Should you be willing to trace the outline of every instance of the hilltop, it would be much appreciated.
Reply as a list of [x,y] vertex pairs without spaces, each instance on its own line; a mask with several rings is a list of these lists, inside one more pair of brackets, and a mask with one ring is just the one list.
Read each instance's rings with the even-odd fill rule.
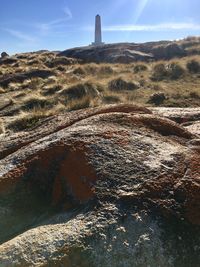
[[106,44],[99,46],[89,46],[77,48],[69,49],[58,54],[61,56],[65,56],[80,59],[85,62],[108,63],[131,63],[137,61],[142,61],[165,60],[169,60],[175,58],[198,54],[200,53],[200,48],[199,44],[200,40],[198,37],[192,37],[184,40],[176,41],[161,41],[157,42],[137,43],[124,43]]
[[[166,41],[142,44],[119,44],[107,45],[99,47],[89,47],[72,49],[62,52],[50,52],[45,50],[36,52],[17,54],[13,56],[5,56],[0,59],[0,115],[3,120],[1,131],[21,131],[33,127],[44,118],[64,111],[68,111],[114,103],[136,103],[148,106],[183,107],[199,107],[200,100],[200,57],[199,52],[200,42],[198,37],[192,37],[181,41],[171,42]],[[95,61],[96,58],[106,61],[106,59],[117,61],[114,63],[103,63],[87,62],[91,60]],[[127,63],[120,63],[118,62],[128,61],[131,57],[131,62]],[[166,59],[161,60],[157,53]],[[88,60],[83,60],[85,56]]]

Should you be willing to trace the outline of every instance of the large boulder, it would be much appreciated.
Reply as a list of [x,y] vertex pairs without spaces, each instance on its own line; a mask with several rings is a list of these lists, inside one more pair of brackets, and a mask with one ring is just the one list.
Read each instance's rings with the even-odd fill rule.
[[[22,135],[10,137],[10,144],[1,145],[4,150],[4,155],[0,163],[0,241],[0,266],[77,266],[84,267],[117,266],[143,267],[150,266],[173,267],[198,267],[200,260],[200,182],[200,153],[197,140],[195,147],[191,145],[198,137],[169,119],[154,115],[148,109],[132,106],[121,105],[80,111],[53,117],[44,123],[39,128]],[[21,139],[21,145],[11,149],[12,144],[18,144]]]
[[59,56],[64,56],[73,58],[80,59],[84,62],[95,62],[100,63],[98,62],[115,63],[129,63],[137,61],[148,61],[153,59],[153,58],[152,54],[143,52],[142,51],[138,51],[138,47],[134,44],[131,44],[125,43],[123,44],[110,44],[99,46],[91,46],[75,48],[66,50],[60,53],[59,52]]

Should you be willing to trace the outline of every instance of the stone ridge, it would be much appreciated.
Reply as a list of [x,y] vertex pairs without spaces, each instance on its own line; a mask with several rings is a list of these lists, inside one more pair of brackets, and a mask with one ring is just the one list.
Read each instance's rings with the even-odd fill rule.
[[164,41],[162,42],[152,42],[141,44],[130,43],[108,44],[97,46],[93,46],[79,47],[70,49],[63,51],[58,54],[60,56],[64,56],[83,60],[83,62],[95,62],[102,63],[100,62],[109,63],[129,63],[137,61],[146,61],[159,60],[163,59],[167,60],[171,59],[175,57],[182,57],[187,55],[186,50],[181,46],[174,42],[170,42]]

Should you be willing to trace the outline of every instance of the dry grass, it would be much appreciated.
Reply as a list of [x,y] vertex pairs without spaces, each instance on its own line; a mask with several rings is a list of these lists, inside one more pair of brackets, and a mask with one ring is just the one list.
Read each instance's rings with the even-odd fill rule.
[[1,88],[0,89],[0,94],[1,94],[5,93],[5,89]]
[[[152,62],[146,63],[142,62],[138,62],[134,64],[97,64],[93,63],[81,64],[78,62],[62,58],[56,58],[55,53],[45,53],[41,54],[24,54],[19,57],[17,63],[9,65],[4,65],[0,66],[0,75],[23,72],[35,69],[49,69],[56,73],[47,79],[37,78],[28,79],[20,83],[11,82],[7,88],[0,88],[0,93],[1,103],[3,98],[8,99],[14,99],[13,104],[1,112],[9,113],[12,118],[11,122],[8,120],[7,115],[2,115],[6,128],[15,131],[29,129],[37,125],[45,118],[63,111],[68,111],[86,108],[104,104],[119,103],[135,103],[148,106],[153,105],[187,107],[200,107],[200,73],[199,69],[200,59],[200,55],[190,56],[184,58],[167,61]],[[187,49],[191,49],[199,45],[199,40],[193,39],[181,41]],[[166,97],[159,103],[150,102],[151,96],[157,93],[163,94]]]
[[4,124],[2,119],[0,119],[0,134],[3,134],[5,131]]
[[85,96],[80,99],[76,99],[72,100],[68,103],[68,108],[67,110],[69,111],[78,110],[80,109],[89,108],[91,104],[91,97],[89,96]]
[[104,94],[102,98],[102,102],[106,104],[111,104],[118,103],[122,102],[122,96],[121,98],[119,94],[110,93],[106,93],[108,94]]

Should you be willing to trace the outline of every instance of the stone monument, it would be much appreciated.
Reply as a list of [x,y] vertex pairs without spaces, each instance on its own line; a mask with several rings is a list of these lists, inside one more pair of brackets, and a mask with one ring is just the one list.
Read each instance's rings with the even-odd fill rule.
[[101,24],[101,19],[100,15],[96,15],[95,20],[95,39],[94,43],[91,44],[95,46],[103,45],[104,43],[103,44],[102,39]]

